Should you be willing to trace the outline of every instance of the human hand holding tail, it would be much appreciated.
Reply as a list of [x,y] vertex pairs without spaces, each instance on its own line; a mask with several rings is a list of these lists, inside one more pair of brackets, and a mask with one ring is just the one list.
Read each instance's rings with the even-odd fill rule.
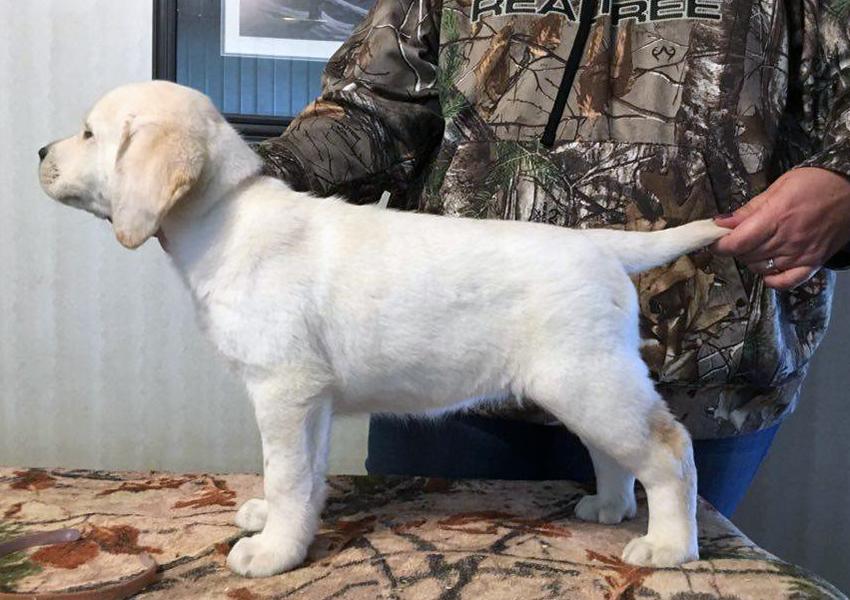
[[764,276],[765,285],[777,289],[791,289],[804,283],[833,255],[850,242],[850,179],[827,169],[812,167],[802,167],[785,173],[766,189],[732,214],[719,216],[715,220],[717,225],[734,230],[713,244],[712,249],[717,254],[735,257],[751,270]]

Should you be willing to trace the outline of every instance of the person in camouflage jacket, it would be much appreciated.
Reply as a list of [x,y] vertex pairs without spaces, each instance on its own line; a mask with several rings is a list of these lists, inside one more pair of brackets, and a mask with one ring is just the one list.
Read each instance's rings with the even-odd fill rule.
[[[319,195],[339,194],[356,203],[372,203],[388,190],[390,207],[455,216],[538,221],[575,228],[601,227],[653,230],[740,210],[725,223],[737,229],[712,251],[699,252],[633,278],[639,291],[644,357],[667,403],[696,439],[722,438],[767,429],[780,422],[794,407],[807,366],[827,327],[835,275],[820,265],[834,253],[832,267],[848,263],[840,248],[850,237],[850,99],[850,0],[378,0],[364,21],[327,64],[321,97],[305,109],[281,136],[258,146],[268,173]],[[774,211],[782,205],[803,206],[823,224],[818,250],[791,252]],[[551,419],[527,401],[518,409],[494,405],[493,414],[544,423]],[[528,261],[552,259],[529,255]]]

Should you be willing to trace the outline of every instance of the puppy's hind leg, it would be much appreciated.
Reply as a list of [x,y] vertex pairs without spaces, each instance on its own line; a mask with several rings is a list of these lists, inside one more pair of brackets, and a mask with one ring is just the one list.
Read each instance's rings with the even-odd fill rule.
[[674,419],[663,400],[659,397],[648,417],[648,442],[643,453],[623,458],[631,463],[638,478],[646,490],[649,513],[648,534],[631,541],[624,550],[622,559],[631,564],[662,567],[671,566],[698,559],[697,525],[696,521],[697,479],[691,439],[686,429]]
[[[534,378],[528,394],[558,418],[593,449],[597,461],[602,453],[620,465],[620,470],[600,460],[601,475],[610,486],[605,493],[609,497],[619,489],[622,493],[627,483],[624,471],[635,474],[646,490],[649,509],[648,535],[630,541],[623,553],[623,560],[632,564],[661,567],[673,566],[698,558],[696,515],[696,477],[690,437],[685,429],[672,416],[647,375],[645,366],[636,352],[609,358],[618,368],[582,382],[559,380],[550,368],[545,375]],[[590,517],[603,500],[595,499],[578,509]],[[599,373],[590,366],[585,370],[573,367],[572,372]]]
[[[325,496],[325,467],[332,406],[332,401],[315,379],[298,372],[288,372],[285,377],[273,377],[258,381],[248,382],[262,439],[264,462],[264,484],[265,500],[250,501],[262,531],[256,535],[239,540],[228,555],[227,564],[236,573],[251,577],[265,577],[292,569],[302,562],[318,527],[320,513]],[[260,523],[263,509],[266,513],[265,523]],[[246,509],[243,516],[250,512]]]

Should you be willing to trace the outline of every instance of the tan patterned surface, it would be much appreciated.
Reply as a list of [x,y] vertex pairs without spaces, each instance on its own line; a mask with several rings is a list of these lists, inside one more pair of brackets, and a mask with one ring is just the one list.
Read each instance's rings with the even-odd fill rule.
[[623,564],[617,557],[628,540],[646,530],[645,504],[637,520],[615,527],[583,523],[572,518],[572,508],[584,491],[569,482],[548,483],[434,480],[399,478],[334,477],[322,529],[307,564],[289,573],[263,580],[245,580],[230,573],[224,566],[225,553],[240,533],[232,522],[238,504],[261,493],[261,479],[254,475],[189,475],[0,469],[0,540],[21,532],[73,526],[85,532],[81,541],[46,548],[0,560],[0,590],[31,591],[61,590],[116,580],[139,570],[138,552],[149,552],[164,569],[161,581],[138,597],[148,599],[216,598],[255,599],[288,598],[369,600],[376,599],[601,599],[653,598],[674,600],[807,599],[845,598],[827,583],[760,550],[706,503],[699,507],[701,560],[676,569],[638,568]]

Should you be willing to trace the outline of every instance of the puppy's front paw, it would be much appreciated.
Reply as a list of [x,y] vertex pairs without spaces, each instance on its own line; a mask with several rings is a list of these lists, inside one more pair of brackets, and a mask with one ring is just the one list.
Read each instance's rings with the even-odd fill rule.
[[636,502],[634,496],[627,498],[604,499],[597,495],[587,495],[580,499],[574,510],[576,517],[584,521],[595,522],[606,524],[618,524],[624,519],[634,518],[636,511]]
[[227,565],[231,570],[240,575],[255,578],[272,576],[293,569],[303,562],[306,556],[307,548],[299,549],[283,540],[278,539],[272,540],[263,534],[259,534],[254,536],[240,539],[231,550],[227,558]]
[[695,543],[691,544],[687,543],[681,544],[672,543],[667,541],[655,541],[646,536],[632,539],[626,546],[622,555],[622,560],[627,563],[640,566],[661,567],[675,567],[686,562],[698,560],[698,549]]
[[237,526],[244,530],[252,532],[257,532],[262,531],[265,526],[268,514],[268,505],[265,500],[256,498],[246,501],[239,509],[235,517],[235,522]]

